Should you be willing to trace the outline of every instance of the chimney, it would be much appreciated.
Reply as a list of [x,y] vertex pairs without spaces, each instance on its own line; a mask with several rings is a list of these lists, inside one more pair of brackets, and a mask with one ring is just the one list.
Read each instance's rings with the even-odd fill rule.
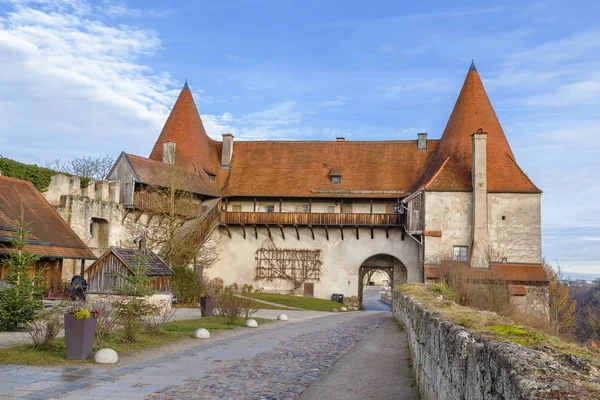
[[345,138],[343,137],[336,137],[336,141],[345,141]]
[[488,235],[488,224],[487,219],[488,215],[487,202],[487,134],[481,129],[472,134],[472,211],[473,212],[472,229],[471,267],[488,268],[489,262],[487,255]]
[[221,169],[229,169],[232,161],[233,153],[233,141],[234,137],[231,133],[222,134],[223,138],[222,150],[221,165]]
[[417,144],[418,150],[426,150],[427,148],[427,133],[418,133],[418,140]]
[[171,141],[168,141],[163,143],[163,147],[162,162],[166,164],[174,164],[176,159],[176,143]]

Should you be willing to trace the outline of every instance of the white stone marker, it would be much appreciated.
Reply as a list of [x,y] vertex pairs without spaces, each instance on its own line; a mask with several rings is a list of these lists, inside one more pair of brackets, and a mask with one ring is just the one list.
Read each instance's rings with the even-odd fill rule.
[[203,328],[200,328],[194,331],[194,337],[198,339],[206,339],[210,338],[210,335],[209,331]]
[[285,314],[282,314],[278,315],[277,319],[281,321],[286,321],[288,320],[288,316]]
[[256,320],[252,319],[247,319],[245,323],[246,328],[247,327],[254,328],[258,327],[258,324]]
[[348,310],[347,309],[346,307],[342,307],[341,306],[340,311],[344,312]]
[[105,348],[100,350],[95,353],[94,358],[95,363],[102,364],[114,364],[118,362],[118,354],[113,349]]

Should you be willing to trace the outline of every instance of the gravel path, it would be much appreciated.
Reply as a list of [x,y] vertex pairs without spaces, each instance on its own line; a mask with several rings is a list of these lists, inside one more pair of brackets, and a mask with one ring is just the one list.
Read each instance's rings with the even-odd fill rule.
[[321,378],[328,369],[366,335],[390,317],[390,313],[327,313],[320,317],[307,318],[301,321],[274,322],[254,330],[248,328],[242,329],[241,333],[230,337],[216,335],[207,342],[200,342],[195,346],[150,360],[108,368],[95,365],[87,369],[70,368],[50,369],[39,367],[6,366],[0,368],[0,374],[7,382],[0,382],[0,399],[10,398],[43,399],[181,399],[240,399],[295,398],[312,383]]
[[276,399],[295,398],[312,383],[322,377],[324,373],[354,345],[385,320],[389,320],[389,314],[371,314],[348,320],[313,332],[301,334],[282,341],[271,349],[255,356],[241,359],[220,368],[215,369],[197,378],[190,378],[178,385],[171,386],[148,397],[154,399]]
[[336,363],[325,375],[322,379],[316,382],[300,395],[299,400],[358,400],[369,399],[384,400],[391,399],[414,400],[419,399],[418,391],[413,379],[413,372],[409,367],[410,355],[406,336],[398,327],[394,319],[389,319],[380,325],[362,340]]

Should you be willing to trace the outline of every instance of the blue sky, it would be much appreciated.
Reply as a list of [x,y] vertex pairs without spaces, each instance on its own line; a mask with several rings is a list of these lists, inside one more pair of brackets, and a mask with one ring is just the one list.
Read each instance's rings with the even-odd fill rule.
[[552,261],[558,260],[566,273],[600,274],[600,73],[600,4],[592,1],[489,2],[461,1],[400,2],[396,1],[164,1],[0,0],[0,154],[23,161],[40,162],[83,155],[117,154],[122,150],[147,156],[186,77],[189,83],[209,134],[215,138],[230,131],[239,139],[334,139],[338,134],[352,140],[413,139],[419,131],[428,130],[430,139],[440,137],[473,57],[485,86],[521,167],[543,191],[543,254]]

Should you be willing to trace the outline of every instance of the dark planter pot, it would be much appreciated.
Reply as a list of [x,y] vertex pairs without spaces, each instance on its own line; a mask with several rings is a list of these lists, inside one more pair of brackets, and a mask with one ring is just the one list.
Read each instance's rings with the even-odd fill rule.
[[81,360],[89,358],[92,356],[96,325],[96,318],[92,317],[87,319],[77,320],[74,314],[65,314],[64,317],[65,342],[66,348],[66,359],[76,359]]
[[202,296],[201,299],[200,303],[201,307],[201,316],[204,317],[213,317],[214,303],[212,298],[207,296]]

